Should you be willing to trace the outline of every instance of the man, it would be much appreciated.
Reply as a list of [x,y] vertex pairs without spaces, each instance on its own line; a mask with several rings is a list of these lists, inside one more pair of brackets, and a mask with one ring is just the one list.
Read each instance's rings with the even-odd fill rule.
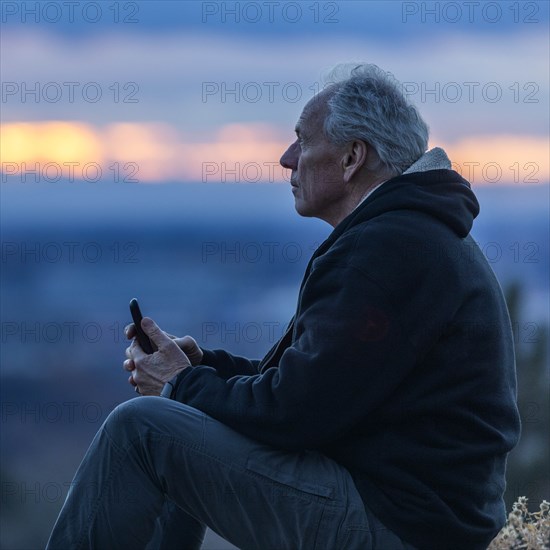
[[[160,350],[147,357],[133,339],[124,365],[142,396],[117,407],[99,431],[79,469],[49,542],[49,548],[178,548],[200,548],[206,524],[241,549],[484,549],[506,521],[503,503],[506,455],[516,445],[519,433],[513,341],[510,320],[501,289],[491,269],[469,232],[480,207],[467,181],[454,172],[445,153],[437,148],[427,152],[428,128],[392,78],[374,65],[361,65],[350,71],[339,66],[328,78],[332,83],[306,105],[296,127],[297,138],[283,155],[280,164],[289,169],[297,213],[325,220],[335,228],[312,256],[300,288],[296,313],[282,338],[259,363],[218,350],[202,350],[191,337],[171,338],[147,317],[141,325]],[[171,399],[156,397],[169,379],[173,388]],[[136,336],[132,324],[126,335]]]

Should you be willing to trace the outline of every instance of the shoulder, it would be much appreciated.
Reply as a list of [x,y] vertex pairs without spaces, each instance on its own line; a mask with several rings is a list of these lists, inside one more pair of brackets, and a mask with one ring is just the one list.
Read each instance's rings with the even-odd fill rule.
[[422,247],[428,249],[436,243],[445,246],[452,241],[461,241],[450,228],[440,221],[424,213],[413,210],[401,209],[388,212],[357,224],[345,231],[334,243],[327,252],[319,258],[320,262],[329,261],[340,263],[348,262],[361,264],[368,261],[377,263],[382,258],[395,257],[401,259],[410,259],[410,250],[417,250]]
[[457,265],[461,257],[472,253],[467,249],[464,239],[459,238],[449,227],[437,219],[419,211],[402,209],[385,213],[355,225],[340,236],[327,252],[314,261],[314,267],[351,267],[391,293],[400,292],[405,288],[409,291],[427,285],[441,277],[452,282],[457,276]]

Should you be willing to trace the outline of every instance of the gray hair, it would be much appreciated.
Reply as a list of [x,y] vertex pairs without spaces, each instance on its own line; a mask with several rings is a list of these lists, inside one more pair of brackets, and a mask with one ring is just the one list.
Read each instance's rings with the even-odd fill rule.
[[401,174],[425,153],[427,149],[429,129],[417,110],[403,94],[401,85],[391,74],[384,71],[374,64],[354,64],[339,64],[332,69],[324,79],[325,87],[329,86],[335,88],[328,101],[329,112],[324,123],[324,130],[328,139],[336,144],[343,144],[356,139],[364,140],[375,149],[383,165],[394,174]]

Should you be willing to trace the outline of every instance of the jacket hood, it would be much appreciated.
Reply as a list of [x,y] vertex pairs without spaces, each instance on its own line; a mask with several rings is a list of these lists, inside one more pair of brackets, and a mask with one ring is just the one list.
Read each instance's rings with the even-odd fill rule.
[[331,236],[336,238],[350,227],[390,211],[399,210],[414,210],[425,213],[441,221],[451,228],[461,238],[466,237],[470,231],[475,218],[479,213],[479,204],[468,182],[451,168],[451,164],[444,150],[440,148],[435,148],[427,152],[402,174],[385,182],[371,193],[358,207],[336,226]]

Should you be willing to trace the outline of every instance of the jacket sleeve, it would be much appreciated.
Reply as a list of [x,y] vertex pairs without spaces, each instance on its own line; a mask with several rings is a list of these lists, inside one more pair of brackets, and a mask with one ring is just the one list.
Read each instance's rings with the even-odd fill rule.
[[253,375],[258,373],[259,360],[250,360],[244,357],[236,356],[229,353],[223,350],[209,350],[201,348],[203,355],[202,364],[213,367],[220,376],[225,379],[238,375]]
[[235,376],[225,380],[216,375],[214,369],[199,366],[185,369],[178,377],[174,399],[201,410],[237,431],[267,444],[291,450],[319,448],[340,438],[386,399],[414,365],[414,354],[382,289],[365,274],[352,266],[320,265],[311,271],[301,293],[299,314],[296,319],[296,337],[292,345],[285,350],[277,367],[269,368],[262,374]]

